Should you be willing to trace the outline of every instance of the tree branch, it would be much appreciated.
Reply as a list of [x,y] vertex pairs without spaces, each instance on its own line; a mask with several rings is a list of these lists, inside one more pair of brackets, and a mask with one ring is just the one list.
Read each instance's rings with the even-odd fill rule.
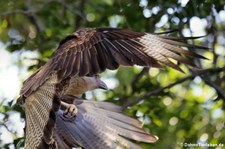
[[149,70],[151,68],[143,68],[141,72],[134,77],[136,78],[133,79],[131,84],[132,90],[136,90],[136,82],[138,82],[141,78],[142,76],[146,74]]
[[221,97],[225,102],[225,93],[223,89],[214,82],[212,81],[210,77],[204,74],[199,76],[204,80],[204,81],[206,84],[214,88],[216,91],[219,97]]
[[[132,99],[126,99],[126,100],[122,106],[122,108],[123,110],[127,108],[129,106],[131,106],[137,103],[147,97],[158,94],[165,90],[170,88],[178,84],[185,82],[185,81],[194,79],[197,76],[202,75],[206,73],[217,73],[223,71],[225,71],[225,67],[218,67],[216,68],[211,68],[203,70],[197,71],[193,74],[183,78],[179,80],[164,87],[160,87],[152,91],[151,91],[139,96]],[[225,101],[225,98],[222,99]],[[223,98],[223,94],[224,94],[223,92],[222,96]],[[213,85],[212,87],[214,87]]]

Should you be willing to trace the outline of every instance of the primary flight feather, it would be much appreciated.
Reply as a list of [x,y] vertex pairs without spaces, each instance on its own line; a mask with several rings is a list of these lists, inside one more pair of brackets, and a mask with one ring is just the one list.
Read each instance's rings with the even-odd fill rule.
[[95,76],[106,69],[115,70],[121,65],[128,66],[138,65],[146,67],[155,67],[159,68],[163,65],[171,67],[182,72],[178,65],[168,60],[171,58],[192,67],[196,67],[194,63],[183,56],[199,58],[205,58],[195,53],[181,48],[181,47],[200,48],[205,48],[180,42],[186,38],[181,38],[145,33],[113,28],[87,28],[78,30],[61,41],[58,47],[46,64],[39,69],[25,81],[20,93],[21,96],[17,102],[24,107],[26,116],[25,143],[25,148],[31,149],[42,148],[67,148],[78,147],[98,149],[117,148],[141,148],[125,138],[129,138],[138,141],[151,143],[157,141],[157,137],[148,133],[141,129],[141,125],[139,121],[122,114],[120,107],[110,103],[89,101],[80,99],[80,95],[89,90],[100,88],[106,89],[107,85]]

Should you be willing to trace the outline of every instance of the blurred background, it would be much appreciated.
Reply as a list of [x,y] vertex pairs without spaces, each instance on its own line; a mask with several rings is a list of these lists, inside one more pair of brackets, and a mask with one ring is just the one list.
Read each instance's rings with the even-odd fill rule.
[[[137,66],[133,68],[121,68],[116,71],[107,71],[100,75],[109,86],[110,90],[106,91],[97,90],[86,94],[85,98],[92,100],[109,101],[117,104],[123,106],[124,113],[137,118],[143,121],[143,127],[149,132],[158,136],[160,140],[154,144],[150,144],[140,143],[143,148],[148,149],[155,148],[159,149],[163,148],[174,149],[190,148],[205,149],[212,148],[221,149],[225,147],[225,76],[225,0],[172,0],[168,1],[156,0],[83,0],[76,1],[72,0],[0,0],[0,89],[0,148],[7,149],[23,148],[24,137],[24,114],[22,109],[16,105],[16,98],[18,98],[20,89],[24,80],[47,61],[62,39],[79,28],[90,27],[116,27],[151,33],[159,33],[176,30],[168,35],[184,37],[199,36],[206,36],[202,38],[188,41],[188,43],[205,46],[210,48],[210,50],[188,49],[196,52],[208,58],[209,60],[193,60],[203,70],[195,71],[190,69],[183,65],[179,65],[185,72],[185,74],[176,71],[169,68],[157,69],[154,68],[148,69]],[[187,144],[203,144],[199,147],[192,147]],[[205,144],[218,145],[211,148]]]

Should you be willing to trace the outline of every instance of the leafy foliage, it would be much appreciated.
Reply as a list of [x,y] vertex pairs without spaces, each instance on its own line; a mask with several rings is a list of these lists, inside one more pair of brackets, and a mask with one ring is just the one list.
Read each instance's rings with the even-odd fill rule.
[[[39,55],[34,64],[30,64],[29,71],[34,71],[43,64],[56,48],[58,44],[65,36],[82,27],[103,27],[108,26],[132,29],[136,31],[153,32],[160,32],[172,30],[178,30],[171,34],[177,36],[195,35],[193,31],[196,26],[191,26],[192,19],[197,19],[207,23],[203,27],[203,31],[208,36],[200,40],[190,41],[190,43],[211,47],[211,51],[197,51],[209,59],[209,61],[205,61],[193,60],[202,68],[201,72],[193,70],[181,65],[186,74],[182,74],[169,68],[159,70],[155,69],[150,69],[136,67],[132,68],[122,68],[112,73],[108,71],[102,74],[103,77],[113,81],[115,85],[109,92],[101,92],[102,97],[98,91],[91,97],[95,100],[106,100],[123,106],[126,114],[136,117],[144,122],[144,128],[160,138],[158,142],[154,144],[146,144],[142,143],[143,148],[174,148],[178,149],[182,148],[186,148],[185,143],[200,143],[223,144],[225,147],[225,132],[224,128],[225,116],[225,96],[224,92],[225,88],[225,52],[224,43],[225,34],[224,29],[225,19],[219,19],[219,13],[225,13],[223,0],[209,0],[183,1],[178,0],[165,1],[159,0],[155,1],[143,0],[138,1],[134,0],[93,0],[89,1],[85,0],[76,1],[70,0],[43,0],[33,1],[29,0],[19,1],[0,1],[0,40],[7,46],[7,50],[13,54],[14,52],[38,51]],[[0,148],[18,148],[23,146],[23,138],[18,138],[17,133],[10,127],[6,125],[11,113],[23,113],[22,109],[16,106],[14,100],[10,102],[0,104],[0,110],[3,117],[3,122],[0,122],[0,126],[6,128],[13,136],[14,142],[7,144],[1,143],[5,140],[0,136]],[[17,63],[18,67],[24,63]],[[25,116],[22,114],[21,119]],[[24,61],[23,57],[20,61]]]

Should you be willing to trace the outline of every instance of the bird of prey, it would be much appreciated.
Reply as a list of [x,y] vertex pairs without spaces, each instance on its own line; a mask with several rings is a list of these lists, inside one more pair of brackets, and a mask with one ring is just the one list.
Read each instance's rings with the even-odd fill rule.
[[152,34],[141,32],[136,32],[123,29],[109,28],[86,28],[78,30],[61,41],[57,49],[46,63],[25,81],[21,90],[18,102],[25,110],[26,125],[25,130],[25,149],[63,149],[79,147],[89,149],[135,148],[134,149],[142,148],[129,140],[152,143],[157,141],[157,136],[151,134],[141,129],[141,123],[137,120],[131,117],[122,114],[120,107],[111,103],[86,100],[82,99],[80,95],[89,90],[100,88],[107,89],[107,85],[96,76],[106,69],[115,70],[121,65],[126,66],[140,65],[146,67],[155,67],[159,68],[163,65],[171,67],[182,72],[178,65],[168,60],[171,58],[179,62],[195,68],[195,63],[184,57],[205,58],[196,53],[184,49],[181,47],[201,48],[203,47],[187,44],[181,41],[191,38],[182,38]]

